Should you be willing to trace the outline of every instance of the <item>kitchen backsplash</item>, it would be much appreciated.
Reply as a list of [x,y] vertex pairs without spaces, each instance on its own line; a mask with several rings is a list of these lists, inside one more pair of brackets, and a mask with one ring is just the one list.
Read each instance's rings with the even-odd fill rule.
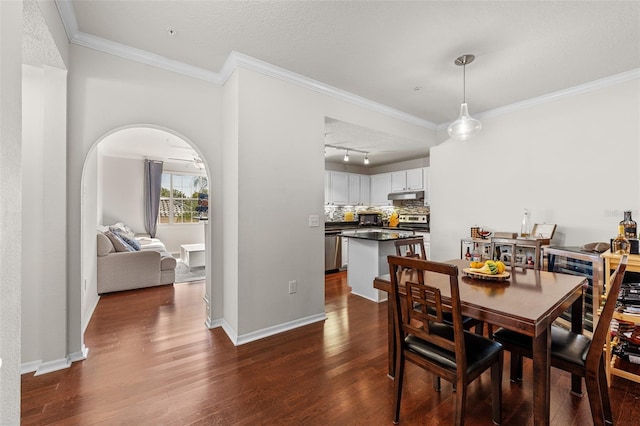
[[425,207],[422,200],[403,200],[391,206],[325,206],[324,210],[325,222],[339,222],[344,221],[344,213],[349,212],[354,212],[354,220],[357,220],[357,214],[361,212],[381,212],[383,220],[387,220],[395,210],[398,214],[425,213],[430,213],[429,207]]

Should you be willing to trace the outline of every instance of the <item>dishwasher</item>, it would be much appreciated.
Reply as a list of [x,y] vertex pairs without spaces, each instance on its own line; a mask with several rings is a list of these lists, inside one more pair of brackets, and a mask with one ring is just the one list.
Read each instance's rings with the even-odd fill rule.
[[325,231],[325,273],[339,270],[342,266],[342,259],[341,242],[342,238],[340,229],[333,231]]

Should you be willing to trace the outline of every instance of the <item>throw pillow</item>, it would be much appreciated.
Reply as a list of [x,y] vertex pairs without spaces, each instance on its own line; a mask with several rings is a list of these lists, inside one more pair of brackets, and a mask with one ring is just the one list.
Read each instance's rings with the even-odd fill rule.
[[135,238],[135,233],[126,225],[122,222],[119,222],[109,227],[109,231],[115,232],[121,235],[125,235],[131,239]]
[[130,246],[119,236],[115,233],[110,231],[103,232],[111,241],[116,251],[117,252],[121,252],[134,251],[134,249]]
[[130,237],[122,233],[118,232],[114,232],[114,234],[118,236],[126,243],[132,248],[136,251],[140,251],[141,250],[141,246],[139,242],[134,238],[130,238]]

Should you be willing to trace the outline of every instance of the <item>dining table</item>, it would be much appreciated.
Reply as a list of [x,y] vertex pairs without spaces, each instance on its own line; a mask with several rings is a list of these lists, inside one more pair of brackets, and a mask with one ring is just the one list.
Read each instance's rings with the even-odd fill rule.
[[[583,327],[583,294],[588,284],[587,278],[578,276],[519,267],[507,268],[510,277],[500,280],[479,279],[468,275],[469,261],[456,259],[443,262],[458,266],[458,278],[462,315],[480,320],[494,327],[503,327],[530,336],[533,340],[533,385],[534,425],[548,425],[550,417],[550,351],[551,325],[566,309],[571,309],[571,332],[582,333]],[[395,342],[393,304],[388,302],[388,339],[389,349],[388,362],[389,376],[393,378],[395,374]],[[447,276],[425,272],[425,283],[440,289],[443,298],[450,298],[449,280]],[[381,291],[391,292],[390,274],[375,277],[373,287]],[[405,270],[400,272],[399,283],[399,294],[403,293],[405,283],[415,277],[415,271]],[[578,376],[572,378],[572,390],[582,385]]]

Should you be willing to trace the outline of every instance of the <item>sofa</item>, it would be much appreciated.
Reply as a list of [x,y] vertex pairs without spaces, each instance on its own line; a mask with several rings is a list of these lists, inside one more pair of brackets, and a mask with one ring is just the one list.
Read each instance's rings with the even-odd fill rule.
[[97,289],[99,294],[171,284],[175,281],[176,260],[167,250],[161,240],[134,233],[121,222],[108,227],[99,227],[97,234]]

